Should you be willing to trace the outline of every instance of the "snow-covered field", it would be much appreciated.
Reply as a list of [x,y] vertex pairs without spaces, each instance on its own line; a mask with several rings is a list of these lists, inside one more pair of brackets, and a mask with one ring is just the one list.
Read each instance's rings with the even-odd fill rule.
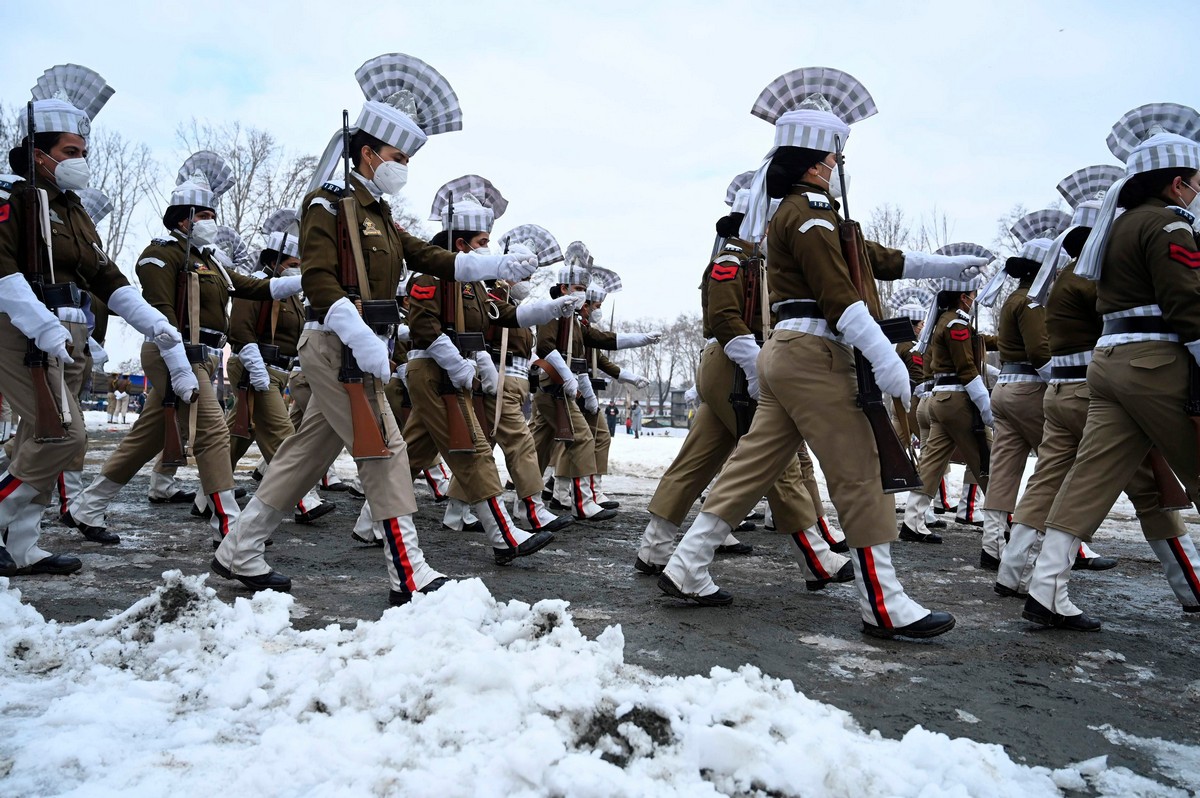
[[[0,589],[0,640],[4,677],[0,684],[0,793],[9,796],[144,796],[256,795],[622,796],[781,795],[827,796],[1047,796],[1088,786],[1105,795],[1179,795],[1098,759],[1056,771],[1013,763],[1001,748],[914,728],[899,741],[863,731],[847,713],[806,698],[787,681],[774,679],[749,666],[687,678],[659,677],[623,663],[623,637],[617,626],[590,640],[579,634],[563,601],[497,603],[479,580],[464,581],[385,613],[380,621],[300,632],[289,625],[290,596],[267,593],[225,605],[198,578],[171,573],[154,593],[115,618],[67,626],[45,621],[11,589]],[[1127,745],[1160,745],[1165,756],[1179,754],[1158,741],[1126,740]]]

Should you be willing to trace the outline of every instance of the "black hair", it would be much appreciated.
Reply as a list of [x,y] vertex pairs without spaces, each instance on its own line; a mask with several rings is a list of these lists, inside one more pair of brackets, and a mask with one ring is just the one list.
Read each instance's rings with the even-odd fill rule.
[[[446,230],[441,230],[430,239],[429,243],[435,246],[445,249],[451,249],[452,242],[448,242],[448,234]],[[482,234],[483,231],[454,230],[455,240],[460,238],[469,243],[475,237]]]
[[562,294],[560,287],[557,283],[550,285],[549,292],[549,297],[552,299],[556,299],[563,295]]
[[1118,205],[1123,208],[1129,209],[1137,207],[1145,203],[1148,199],[1161,196],[1169,184],[1177,177],[1181,177],[1186,181],[1191,179],[1200,170],[1176,167],[1172,168],[1153,170],[1135,175],[1129,178],[1118,197]]
[[164,213],[162,221],[165,227],[169,230],[173,230],[177,229],[180,223],[189,219],[193,210],[197,213],[204,211],[214,211],[214,209],[201,206],[193,206],[173,205],[168,207]]
[[260,267],[273,269],[277,261],[281,263],[289,258],[286,254],[281,255],[277,250],[269,249],[263,249],[259,254],[258,263]]
[[361,130],[351,135],[349,143],[350,153],[350,158],[354,169],[359,171],[360,165],[362,147],[366,146],[372,149],[378,154],[380,149],[385,146],[384,142],[364,131]]
[[[27,172],[29,161],[29,154],[28,135],[19,144],[11,149],[8,156],[10,170],[13,174],[28,178]],[[64,134],[60,132],[43,132],[34,134],[34,148],[43,152],[47,153],[58,144]]]
[[1067,234],[1063,241],[1062,248],[1072,258],[1077,258],[1080,254],[1092,229],[1089,227],[1076,227]]
[[1036,275],[1041,265],[1036,261],[1027,258],[1014,256],[1007,259],[1004,268],[1005,273],[1019,280],[1023,280]]
[[946,290],[938,292],[936,301],[939,313],[948,310],[956,309],[960,307],[961,299],[962,295],[967,292],[952,290]]
[[734,212],[717,220],[716,225],[716,231],[718,235],[724,238],[737,237],[745,214],[740,212]]
[[807,148],[784,146],[777,149],[766,172],[766,188],[768,196],[772,198],[782,198],[788,195],[794,185],[802,181],[808,170],[825,159],[830,153]]

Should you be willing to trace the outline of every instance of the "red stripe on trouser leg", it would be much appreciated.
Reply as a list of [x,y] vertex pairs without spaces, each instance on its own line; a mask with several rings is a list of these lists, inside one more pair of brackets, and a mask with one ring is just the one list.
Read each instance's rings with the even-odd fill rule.
[[229,533],[229,518],[221,502],[219,493],[209,494],[209,500],[212,505],[214,513],[218,520],[218,525],[222,539]]
[[829,578],[829,574],[822,564],[811,546],[802,530],[792,535],[794,541],[804,557],[807,566],[812,573],[819,579],[825,579]]
[[978,485],[972,484],[968,487],[967,508],[967,512],[966,516],[968,521],[974,521],[977,499],[977,493]]
[[328,478],[327,474],[321,477],[321,487],[326,488],[329,486]]
[[882,587],[879,583],[876,573],[873,554],[870,547],[855,549],[858,557],[863,580],[866,586],[869,599],[873,614],[878,626],[885,628],[891,628],[892,624],[885,605]]
[[537,509],[532,495],[522,500],[524,504],[526,513],[532,529],[537,530],[541,528],[540,522],[537,516]]
[[302,499],[301,501],[297,502],[296,506],[298,510],[302,513],[307,513],[309,508],[306,508]]
[[596,492],[595,484],[595,480],[594,476],[588,476],[590,489],[592,501],[598,504],[599,503],[599,499]]
[[402,530],[397,517],[384,520],[383,524],[387,533],[385,537],[389,546],[393,564],[405,587],[410,592],[414,592],[417,588],[413,575],[412,567],[403,538]]
[[1194,596],[1200,603],[1200,577],[1198,577],[1186,552],[1181,545],[1178,538],[1168,540],[1168,544]]
[[0,502],[4,501],[14,491],[23,483],[17,478],[10,474],[0,481]]
[[575,501],[575,508],[576,512],[579,517],[587,517],[584,508],[582,487],[580,479],[577,477],[572,479],[572,484]]
[[[445,497],[438,489],[438,480],[434,477],[431,469],[426,469],[423,473],[435,498],[439,500]],[[443,477],[445,476],[443,468]]]
[[941,501],[943,508],[948,508],[948,493],[944,477],[939,484],[939,500]]
[[516,548],[518,544],[515,539],[502,506],[495,497],[487,499],[488,506],[506,544],[511,548]]
[[830,531],[826,518],[822,516],[818,518],[817,523],[822,538],[830,545],[836,545],[837,541],[834,540]]
[[57,479],[57,485],[60,501],[60,513],[66,514],[68,510],[68,499],[66,490],[66,486],[64,474],[60,472]]

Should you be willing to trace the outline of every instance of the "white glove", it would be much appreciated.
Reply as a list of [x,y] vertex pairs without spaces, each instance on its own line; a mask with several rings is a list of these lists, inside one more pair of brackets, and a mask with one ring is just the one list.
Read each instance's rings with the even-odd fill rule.
[[237,356],[249,374],[251,387],[257,392],[266,392],[270,386],[270,379],[258,345],[254,343],[250,343],[243,346]]
[[742,335],[731,339],[723,348],[726,356],[736,364],[746,374],[748,391],[752,398],[757,401],[760,394],[757,370],[757,358],[761,349],[752,335]]
[[144,336],[148,337],[158,346],[161,351],[182,342],[182,337],[176,328],[172,326],[163,314],[144,300],[139,291],[132,286],[122,286],[111,294],[108,301],[108,307]]
[[39,301],[23,275],[17,273],[0,279],[0,312],[7,314],[15,327],[28,338],[33,339],[38,348],[49,356],[60,359],[64,365],[74,363],[67,350],[67,343],[71,341],[71,335],[54,313]]
[[567,294],[554,299],[548,299],[535,302],[524,302],[516,309],[516,317],[520,327],[528,327],[541,325],[556,319],[569,317],[586,302],[586,296],[582,294]]
[[443,333],[426,348],[427,352],[443,370],[447,372],[454,387],[459,390],[470,389],[476,374],[476,366],[474,362],[463,357],[448,336]]
[[636,348],[656,343],[660,340],[662,332],[653,332],[651,333],[619,333],[616,337],[616,349]]
[[1200,365],[1200,340],[1185,343],[1185,346],[1191,354],[1194,360]]
[[108,361],[109,356],[105,349],[93,338],[89,337],[88,342],[88,347],[89,353],[93,361],[93,368],[99,368]]
[[1044,365],[1035,368],[1043,381],[1048,383],[1052,377],[1052,366],[1050,361],[1047,361]]
[[562,379],[562,389],[567,399],[573,399],[578,395],[579,389],[578,379],[569,369],[564,360],[561,353],[557,350],[553,350],[544,360],[555,369]]
[[475,359],[481,384],[481,388],[484,393],[495,396],[497,393],[499,376],[497,368],[492,359],[489,353],[485,351],[475,352]]
[[518,282],[532,275],[537,267],[537,256],[523,254],[485,255],[466,253],[459,253],[455,260],[455,280],[461,282],[472,282],[497,278],[513,282]]
[[696,386],[694,385],[685,391],[684,397],[685,401],[691,404],[695,404],[699,402],[700,397]]
[[983,423],[988,426],[994,426],[994,419],[991,408],[989,394],[981,376],[977,376],[965,386],[967,394],[979,410]]
[[407,362],[402,362],[397,365],[394,376],[402,382],[407,389]]
[[894,345],[884,335],[879,325],[870,315],[863,301],[849,305],[835,325],[847,342],[860,350],[871,365],[876,382],[883,391],[900,401],[907,412],[911,406],[911,387],[908,368],[897,353]]
[[968,280],[980,274],[982,269],[989,262],[983,258],[965,255],[955,256],[946,256],[917,252],[905,252],[904,257],[903,279],[945,278],[963,280]]
[[287,298],[300,293],[302,289],[301,284],[302,277],[298,274],[293,276],[270,278],[270,291],[273,300],[279,300]]
[[400,324],[395,326],[395,339],[401,342],[409,342],[411,339],[410,329],[408,325]]
[[386,384],[391,378],[391,370],[387,346],[363,321],[356,308],[349,298],[343,297],[335,302],[328,310],[324,322],[351,351],[358,366],[363,372],[372,375]]
[[632,385],[639,389],[645,389],[649,384],[649,380],[642,376],[622,368],[617,379],[619,382]]
[[160,353],[169,371],[171,389],[180,400],[189,404],[198,398],[199,384],[191,364],[188,362],[184,344],[181,342],[165,349],[160,348]]
[[587,413],[592,414],[598,412],[598,400],[595,394],[590,378],[586,375],[582,375],[578,382],[578,395],[584,399],[584,409]]

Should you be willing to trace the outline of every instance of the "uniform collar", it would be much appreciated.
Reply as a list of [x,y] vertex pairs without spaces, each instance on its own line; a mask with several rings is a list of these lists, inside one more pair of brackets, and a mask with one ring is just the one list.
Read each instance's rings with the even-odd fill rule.
[[817,193],[825,197],[832,206],[835,211],[840,209],[840,203],[830,195],[828,187],[821,186],[816,184],[802,181],[794,185],[788,194],[805,193]]
[[956,308],[955,311],[956,316],[961,319],[970,322],[970,314],[960,308]]

